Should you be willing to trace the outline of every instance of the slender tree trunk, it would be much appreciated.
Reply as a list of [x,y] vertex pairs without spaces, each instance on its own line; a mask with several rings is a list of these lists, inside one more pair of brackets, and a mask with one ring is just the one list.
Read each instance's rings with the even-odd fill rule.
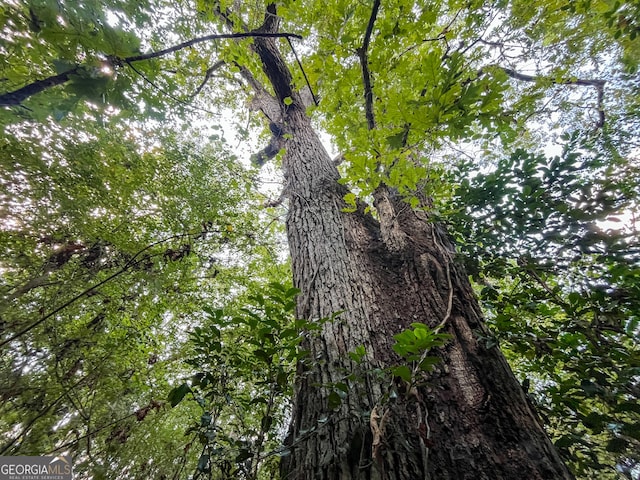
[[[288,443],[291,453],[282,460],[282,479],[439,479],[572,479],[549,441],[499,349],[485,347],[478,337],[485,332],[479,307],[464,271],[454,262],[454,250],[442,228],[428,220],[425,214],[413,210],[384,185],[375,192],[375,204],[379,221],[359,208],[355,213],[344,212],[346,188],[338,182],[339,174],[312,128],[298,95],[290,90],[291,79],[272,39],[256,39],[255,45],[278,99],[293,98],[293,104],[284,107],[283,165],[289,209],[287,228],[295,286],[301,290],[297,314],[302,318],[320,320],[342,311],[336,320],[324,323],[320,335],[306,334],[305,346],[309,351],[309,361],[300,363]],[[436,352],[442,362],[415,387],[390,375],[386,369],[401,362],[392,348],[394,335],[406,329],[416,321],[434,328],[439,326],[453,338]],[[366,352],[363,362],[355,362],[348,355],[362,345]],[[343,397],[339,406],[335,403],[336,393]]]

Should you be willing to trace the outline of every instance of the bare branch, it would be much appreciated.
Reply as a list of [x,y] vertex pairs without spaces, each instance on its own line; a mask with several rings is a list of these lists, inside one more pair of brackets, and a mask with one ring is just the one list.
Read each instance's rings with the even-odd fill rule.
[[33,82],[17,90],[0,95],[0,106],[15,106],[19,105],[25,100],[31,96],[41,92],[51,87],[60,85],[70,80],[71,76],[79,71],[80,67],[76,65],[76,67],[54,76],[51,76],[44,79]]
[[292,51],[305,80],[307,86],[312,97],[314,103],[317,107],[319,105],[318,101],[315,95],[311,86],[308,78],[300,60],[296,52],[290,39],[287,37],[287,41]]
[[[149,53],[121,58],[114,56],[107,56],[108,61],[115,67],[125,64],[130,66],[134,62],[157,58],[203,42],[219,39],[232,39],[256,37],[274,38],[303,39],[300,35],[289,33],[263,32],[247,32],[209,35],[192,39],[169,48]],[[83,67],[77,66],[62,73],[33,82],[21,88],[14,91],[5,93],[0,95],[0,106],[15,106],[20,105],[26,99],[51,87],[63,84],[69,81],[73,75],[78,73]]]
[[[586,86],[593,86],[598,88],[602,88],[606,84],[606,80],[592,79],[566,79],[558,81],[553,79],[549,79],[552,83],[557,84],[572,84]],[[518,80],[533,82],[540,80],[545,77],[533,76],[520,73],[508,68],[504,67],[499,67],[506,73],[511,77]]]
[[597,106],[599,117],[597,124],[596,123],[597,128],[602,128],[605,122],[604,101],[604,87],[607,81],[598,79],[585,79],[571,78],[558,80],[548,77],[527,75],[505,67],[498,67],[501,69],[510,77],[517,80],[529,82],[535,82],[541,80],[545,80],[549,81],[553,84],[560,85],[570,85],[587,86],[596,88],[597,94]]
[[159,86],[145,75],[132,64],[128,63],[126,64],[147,83],[168,98],[176,102],[185,106],[193,109],[202,111],[211,115],[216,115],[216,113],[200,107],[193,105],[188,102],[177,97],[168,92]]
[[303,37],[299,35],[290,33],[251,32],[238,32],[240,33],[215,34],[199,37],[193,39],[179,44],[172,47],[155,52],[129,57],[123,59],[126,63],[141,61],[159,57],[194,45],[200,43],[212,40],[221,39],[250,38],[248,37],[282,38],[289,38],[302,39]]
[[215,71],[222,67],[226,63],[221,60],[216,62],[213,66],[209,67],[206,72],[203,80],[196,90],[189,97],[193,98],[200,94],[200,93],[208,81],[212,76]]

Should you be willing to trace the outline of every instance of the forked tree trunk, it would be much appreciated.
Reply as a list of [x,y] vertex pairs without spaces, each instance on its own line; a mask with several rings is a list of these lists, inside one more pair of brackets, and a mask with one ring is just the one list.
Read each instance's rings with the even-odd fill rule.
[[[342,311],[336,320],[325,323],[319,335],[307,334],[305,346],[310,352],[308,362],[300,363],[288,444],[291,453],[282,459],[282,479],[401,479],[405,480],[556,479],[572,478],[536,418],[520,386],[497,347],[487,349],[477,338],[485,332],[479,306],[464,272],[454,261],[454,249],[442,230],[383,186],[376,191],[375,205],[379,221],[363,211],[344,212],[346,188],[337,182],[340,176],[313,129],[298,96],[290,90],[291,79],[272,39],[255,39],[256,48],[279,101],[290,96],[294,103],[284,108],[285,137],[281,142],[286,151],[283,161],[289,210],[287,228],[295,286],[301,290],[297,313],[301,318],[322,319]],[[392,348],[395,335],[417,321],[451,334],[452,339],[435,353],[442,362],[414,388],[384,370],[401,362]],[[348,354],[362,344],[367,352],[361,364],[352,360]],[[341,404],[330,407],[337,394],[343,397]]]

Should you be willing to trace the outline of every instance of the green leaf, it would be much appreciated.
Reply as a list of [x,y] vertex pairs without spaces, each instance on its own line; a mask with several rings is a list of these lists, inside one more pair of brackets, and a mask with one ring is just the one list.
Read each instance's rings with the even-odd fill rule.
[[639,403],[629,402],[622,402],[615,407],[615,411],[620,412],[633,412],[639,414],[640,414],[640,405]]
[[357,208],[356,198],[357,200],[357,198],[355,194],[351,192],[349,192],[344,196],[344,200],[347,205],[343,210],[346,212],[355,212]]
[[272,355],[267,352],[266,351],[261,349],[256,349],[253,353],[256,357],[269,365],[272,363]]
[[564,435],[557,439],[556,439],[554,443],[556,447],[561,449],[566,448],[580,442],[581,438],[577,436],[572,434],[567,434],[569,435]]
[[596,384],[589,380],[585,379],[584,379],[580,382],[580,386],[585,393],[589,396],[593,396],[601,392],[601,388]]
[[583,420],[583,424],[594,431],[595,433],[599,433],[603,430],[604,424],[606,420],[606,417],[602,415],[595,412],[590,412]]
[[402,366],[392,367],[391,370],[392,374],[397,377],[399,377],[403,380],[407,382],[411,382],[412,378],[412,372],[411,370],[408,366],[404,365],[400,365]]
[[328,398],[328,408],[331,410],[335,410],[339,408],[342,404],[342,397],[334,390],[332,390],[329,394],[327,400]]
[[419,364],[419,368],[423,371],[427,372],[432,371],[434,366],[442,361],[439,357],[430,356],[426,356]]
[[261,428],[262,432],[267,432],[270,430],[273,423],[273,417],[271,416],[264,416],[261,421]]
[[205,427],[211,424],[212,417],[210,413],[204,413],[201,417],[200,421],[200,425],[203,427]]
[[288,298],[293,298],[300,294],[300,289],[293,287],[291,287],[285,291],[285,296]]
[[54,59],[53,62],[54,68],[56,73],[59,74],[69,71],[75,68],[76,66],[74,63],[69,61],[65,59]]
[[404,141],[405,133],[406,132],[402,131],[400,132],[386,137],[385,139],[390,148],[395,149],[399,149],[403,147]]
[[209,470],[209,466],[210,456],[207,454],[203,454],[199,457],[198,461],[196,469],[200,472],[208,472]]
[[235,458],[235,462],[240,464],[249,459],[253,457],[253,454],[249,449],[245,448],[241,448],[239,452],[236,456]]
[[613,453],[622,453],[626,450],[628,446],[628,442],[624,439],[619,437],[615,437],[610,439],[606,445],[606,450]]
[[186,394],[191,392],[191,389],[187,383],[184,383],[176,387],[171,390],[168,395],[168,400],[173,408],[182,401]]
[[353,352],[348,352],[349,357],[354,361],[357,363],[361,363],[363,359],[366,355],[366,351],[364,346],[362,345],[358,345]]

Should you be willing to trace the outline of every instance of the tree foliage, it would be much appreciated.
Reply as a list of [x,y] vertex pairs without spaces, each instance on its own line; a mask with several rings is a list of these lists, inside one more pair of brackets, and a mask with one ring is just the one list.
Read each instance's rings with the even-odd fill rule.
[[[201,148],[177,137],[176,133],[163,134],[148,126],[111,124],[79,130],[79,123],[70,118],[62,126],[22,124],[4,138],[2,148],[6,167],[3,171],[3,293],[2,314],[3,336],[3,454],[51,453],[72,446],[78,455],[77,470],[107,474],[118,463],[128,475],[146,477],[145,469],[134,473],[128,445],[139,445],[136,461],[142,469],[147,461],[141,453],[147,449],[163,457],[154,460],[153,469],[171,469],[174,457],[161,453],[185,447],[172,433],[180,417],[166,412],[166,395],[173,377],[182,371],[179,361],[184,352],[185,328],[201,320],[203,306],[228,295],[235,282],[247,275],[246,267],[272,255],[266,226],[247,208],[252,179],[216,141]],[[135,427],[154,415],[167,421],[161,429],[151,420],[140,433]],[[243,252],[244,263],[230,260]]]
[[[0,113],[2,165],[0,180],[1,363],[0,452],[8,454],[74,453],[76,470],[86,478],[150,477],[273,478],[281,448],[295,364],[306,356],[299,348],[300,331],[314,332],[310,322],[292,317],[295,290],[289,289],[276,240],[278,207],[260,208],[256,191],[257,176],[231,148],[230,130],[238,131],[242,142],[261,124],[259,115],[240,115],[248,107],[277,123],[251,35],[264,21],[265,3],[133,1],[17,0],[0,5]],[[482,340],[504,350],[563,456],[579,478],[632,478],[638,475],[640,266],[636,220],[638,208],[638,42],[640,6],[613,0],[373,2],[278,1],[282,47],[294,75],[293,88],[311,93],[308,112],[340,151],[342,181],[352,188],[346,199],[354,208],[382,182],[398,190],[411,208],[429,203],[431,219],[447,222],[482,303],[493,335]],[[418,327],[399,336],[397,376],[411,380],[412,365],[427,347],[414,347],[431,334]],[[331,385],[337,405],[345,392],[342,385]]]
[[[637,461],[638,432],[637,375],[640,366],[637,347],[638,325],[637,281],[639,258],[637,229],[616,216],[621,212],[632,212],[638,209],[637,167],[596,152],[594,146],[569,137],[563,153],[553,158],[520,150],[500,161],[493,172],[468,179],[468,167],[462,166],[455,174],[459,183],[451,200],[442,205],[458,240],[468,271],[475,280],[495,336],[485,339],[489,345],[499,345],[508,356],[560,448],[581,477],[614,466],[622,453],[632,465]],[[599,472],[601,479],[614,473]]]

